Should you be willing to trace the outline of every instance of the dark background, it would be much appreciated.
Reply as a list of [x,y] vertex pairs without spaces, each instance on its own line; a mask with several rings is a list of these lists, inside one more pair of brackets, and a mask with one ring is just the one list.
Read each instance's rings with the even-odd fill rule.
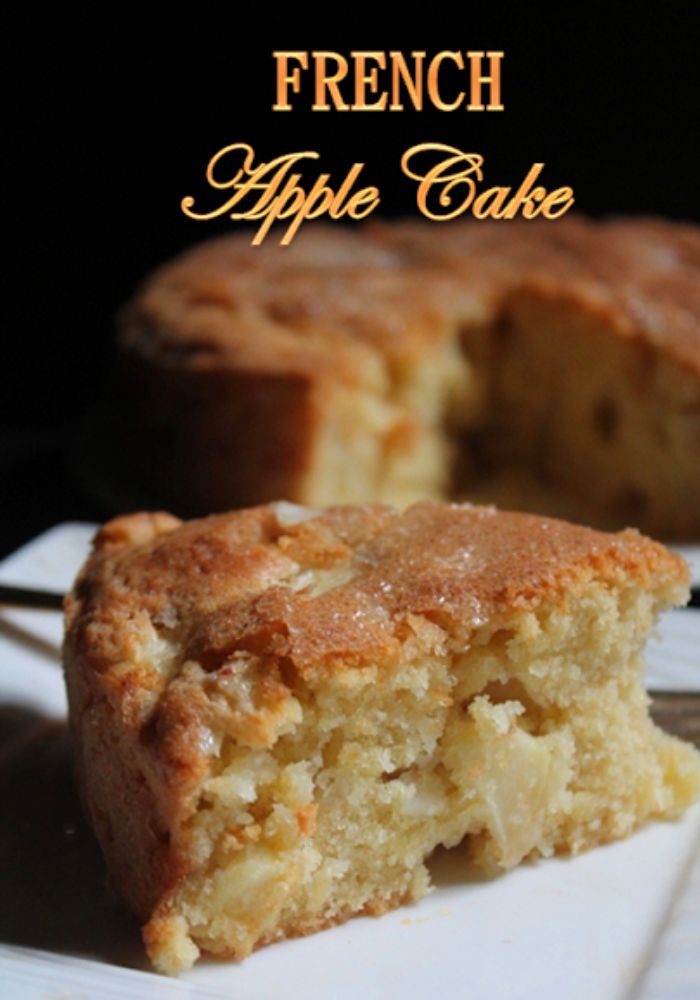
[[[700,96],[700,15],[697,3],[572,5],[556,14],[534,5],[462,5],[458,18],[447,9],[424,7],[415,27],[394,6],[388,16],[400,21],[400,34],[377,31],[359,8],[334,8],[333,17],[344,27],[325,30],[322,20],[293,9],[285,25],[274,11],[258,15],[256,29],[244,28],[228,8],[208,9],[205,17],[178,20],[174,13],[153,34],[106,9],[99,25],[66,13],[55,28],[44,21],[7,34],[5,43],[16,59],[5,90],[6,146],[3,199],[7,249],[4,279],[3,363],[0,367],[0,480],[3,492],[0,556],[58,520],[103,517],[105,513],[78,483],[73,448],[74,433],[103,391],[103,376],[109,365],[115,312],[151,268],[188,244],[234,228],[227,220],[196,224],[182,215],[179,205],[183,195],[207,196],[203,175],[208,158],[220,147],[240,140],[252,143],[259,159],[307,148],[322,153],[310,176],[327,169],[338,180],[355,161],[367,163],[362,177],[381,188],[382,204],[377,214],[417,216],[414,183],[400,174],[400,154],[416,142],[441,141],[484,154],[487,183],[518,184],[533,161],[545,161],[545,186],[573,185],[578,209],[591,214],[646,213],[700,222],[698,103]],[[350,50],[503,50],[503,113],[436,112],[372,113],[274,113],[274,49],[313,49]]]

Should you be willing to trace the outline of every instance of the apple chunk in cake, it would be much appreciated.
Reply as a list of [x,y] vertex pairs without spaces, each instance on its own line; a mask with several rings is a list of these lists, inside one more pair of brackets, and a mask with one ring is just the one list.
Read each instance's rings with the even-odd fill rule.
[[438,845],[454,846],[467,836],[474,863],[490,870],[512,867],[526,857],[581,850],[627,834],[649,817],[675,817],[700,789],[700,757],[692,748],[653,727],[643,683],[643,646],[657,614],[687,597],[687,570],[680,559],[634,531],[604,534],[564,522],[468,505],[421,503],[403,512],[377,505],[312,510],[280,503],[185,523],[165,514],[137,514],[104,526],[67,602],[65,666],[80,786],[114,884],[142,922],[148,952],[157,968],[173,974],[191,965],[201,952],[241,959],[262,943],[321,929],[359,913],[378,913],[425,894],[431,885],[424,861]]

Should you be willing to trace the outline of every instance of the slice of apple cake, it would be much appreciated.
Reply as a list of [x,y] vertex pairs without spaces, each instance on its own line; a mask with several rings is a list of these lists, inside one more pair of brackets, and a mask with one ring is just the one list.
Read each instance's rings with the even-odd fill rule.
[[65,665],[80,787],[115,886],[143,923],[147,952],[158,969],[173,974],[190,966],[201,952],[242,959],[260,944],[324,928],[359,913],[377,914],[426,893],[431,885],[424,862],[434,848],[468,839],[474,864],[490,869],[507,868],[528,857],[581,850],[628,834],[649,817],[675,817],[700,789],[700,756],[689,746],[655,728],[648,715],[642,650],[657,614],[687,597],[687,570],[680,558],[632,530],[610,535],[551,519],[464,505],[425,502],[401,512],[379,505],[335,507],[321,513],[284,502],[183,523],[167,514],[135,514],[104,525],[68,600]]

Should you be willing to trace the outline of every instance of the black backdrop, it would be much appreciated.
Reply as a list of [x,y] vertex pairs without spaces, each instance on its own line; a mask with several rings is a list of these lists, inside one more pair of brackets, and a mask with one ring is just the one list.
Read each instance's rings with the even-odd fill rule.
[[[211,7],[201,16],[164,13],[157,29],[148,32],[119,9],[100,8],[101,23],[90,23],[87,12],[64,12],[55,26],[41,20],[6,33],[8,81],[5,90],[4,230],[8,251],[4,268],[3,364],[0,368],[0,476],[4,495],[0,531],[0,555],[57,520],[103,516],[97,504],[78,486],[71,459],[72,434],[100,392],[109,361],[114,314],[149,269],[191,242],[231,229],[231,222],[194,223],[178,209],[182,195],[204,193],[203,173],[207,160],[221,145],[249,141],[260,158],[308,148],[321,152],[321,167],[341,177],[354,161],[366,162],[366,180],[381,187],[383,215],[416,215],[414,183],[400,176],[400,153],[416,142],[441,141],[484,154],[489,183],[517,183],[534,160],[546,162],[545,185],[572,184],[578,208],[591,214],[653,213],[700,222],[700,113],[700,7],[696,2],[564,4],[557,14],[541,5],[463,5],[458,14],[425,5],[410,25],[398,5],[385,10],[397,31],[377,31],[368,12],[339,6],[333,8],[333,28],[324,28],[324,14],[291,9],[282,23],[277,10],[263,10],[246,29],[229,7]],[[348,53],[353,49],[503,50],[503,113],[424,112],[384,113],[273,113],[274,85],[273,50],[322,48]]]

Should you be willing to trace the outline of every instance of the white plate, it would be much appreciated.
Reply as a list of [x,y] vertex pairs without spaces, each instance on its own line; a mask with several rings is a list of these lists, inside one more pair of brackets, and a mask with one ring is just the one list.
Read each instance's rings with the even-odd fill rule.
[[[29,923],[0,946],[0,994],[4,1000],[35,998],[220,998],[255,1000],[284,996],[306,1000],[458,997],[493,1000],[541,997],[545,1000],[662,1000],[685,1000],[700,995],[700,805],[678,822],[650,824],[631,838],[572,859],[552,859],[520,867],[492,881],[466,876],[461,850],[441,853],[431,864],[436,890],[421,902],[378,918],[360,918],[309,938],[285,942],[261,950],[243,964],[204,962],[175,981],[147,972],[134,928],[107,894],[91,866],[90,843],[77,854],[77,877],[60,866],[76,865],[75,830],[59,816],[67,846],[57,848],[38,868],[14,874],[34,912],[47,901],[61,944],[49,947],[45,928]],[[8,704],[21,705],[37,714],[62,721],[66,711],[59,661],[60,621],[55,613],[7,611],[0,622],[0,710]],[[60,525],[0,564],[0,581],[66,590],[84,556],[93,530],[90,525]],[[660,627],[661,642],[652,643],[650,685],[699,688],[700,611],[673,612]],[[27,802],[52,798],[60,768],[52,757],[42,784],[40,774],[26,788]],[[40,831],[36,829],[37,842],[27,848],[41,851]]]

